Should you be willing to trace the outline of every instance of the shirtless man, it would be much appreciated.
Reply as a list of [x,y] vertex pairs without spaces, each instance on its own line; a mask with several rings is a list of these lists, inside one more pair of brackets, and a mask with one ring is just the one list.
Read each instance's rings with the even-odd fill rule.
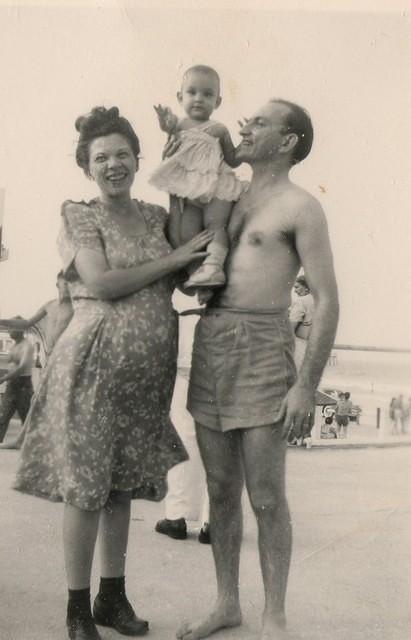
[[58,299],[47,302],[29,319],[20,318],[0,319],[0,327],[24,331],[36,326],[39,330],[43,339],[46,358],[50,355],[52,349],[57,339],[67,326],[73,315],[73,309],[67,283],[61,271],[57,275],[56,286],[58,290]]
[[[43,341],[46,358],[48,358],[54,345],[61,333],[65,330],[73,315],[73,309],[67,283],[62,272],[58,272],[57,279],[58,299],[49,301],[45,304],[29,319],[20,318],[0,319],[0,326],[21,332],[32,327],[36,327],[40,331]],[[20,449],[25,437],[25,430],[23,426],[16,439],[0,444],[0,449]]]
[[[338,316],[337,290],[326,221],[320,205],[315,198],[289,180],[290,168],[309,154],[312,141],[312,126],[306,111],[284,100],[272,100],[255,113],[241,128],[242,141],[237,150],[238,159],[251,165],[253,172],[250,188],[234,207],[229,226],[231,249],[227,264],[227,286],[213,298],[196,328],[188,406],[196,422],[196,432],[206,472],[211,506],[210,528],[217,581],[217,603],[211,614],[202,621],[185,625],[176,633],[179,640],[193,640],[206,637],[222,628],[241,624],[239,596],[239,561],[242,532],[241,496],[244,482],[257,520],[259,552],[265,595],[261,640],[277,640],[290,637],[286,630],[285,599],[291,552],[291,524],[285,492],[285,461],[287,434],[293,425],[299,427],[314,408],[315,392],[334,340]],[[294,338],[288,318],[291,288],[302,265],[315,302],[313,322],[304,359],[297,377],[293,357]]]
[[0,411],[0,442],[2,442],[7,431],[11,419],[16,411],[18,414],[23,425],[30,407],[30,405],[33,389],[31,377],[34,357],[34,351],[33,347],[25,337],[23,331],[11,330],[9,332],[10,338],[16,342],[9,353],[8,359],[12,366],[8,372],[0,377],[0,384],[7,382],[6,389],[1,402]]

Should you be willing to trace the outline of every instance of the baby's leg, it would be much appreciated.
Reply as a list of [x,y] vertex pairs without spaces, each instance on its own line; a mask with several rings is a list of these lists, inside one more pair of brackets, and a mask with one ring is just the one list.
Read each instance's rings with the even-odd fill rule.
[[169,235],[171,245],[175,248],[187,242],[200,232],[204,230],[203,221],[203,211],[193,203],[191,201],[171,195],[170,200]]
[[228,252],[229,244],[227,231],[227,227],[233,204],[232,202],[221,200],[215,198],[204,206],[203,215],[203,228],[214,232],[214,237],[207,247],[208,255],[201,266],[190,278],[185,287],[213,287],[225,285],[224,263]]

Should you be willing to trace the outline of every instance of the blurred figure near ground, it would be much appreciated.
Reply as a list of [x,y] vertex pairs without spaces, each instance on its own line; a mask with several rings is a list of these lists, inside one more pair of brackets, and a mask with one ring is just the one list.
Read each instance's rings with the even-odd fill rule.
[[346,393],[341,392],[338,399],[337,404],[335,418],[336,416],[337,428],[337,436],[340,438],[347,438],[348,433],[349,417],[352,407],[352,403],[350,399],[350,393],[346,392]]
[[[33,316],[28,319],[19,317],[7,319],[0,319],[0,326],[6,327],[19,331],[29,330],[34,327],[41,336],[43,345],[46,362],[57,340],[66,328],[71,320],[73,315],[73,308],[70,296],[67,282],[62,271],[57,274],[56,286],[58,290],[58,299],[52,300],[44,304]],[[20,449],[24,440],[26,430],[25,425],[14,440],[1,444],[0,449]],[[36,374],[32,377],[32,383],[36,389],[41,377],[41,362],[39,344],[36,343],[35,367],[32,371]]]
[[0,442],[2,442],[9,426],[11,419],[16,411],[23,425],[29,410],[33,389],[31,376],[34,360],[34,349],[32,345],[25,337],[24,332],[15,329],[9,331],[10,338],[15,342],[7,358],[12,367],[5,374],[0,377],[0,384],[6,382],[6,388],[2,398],[0,409]]

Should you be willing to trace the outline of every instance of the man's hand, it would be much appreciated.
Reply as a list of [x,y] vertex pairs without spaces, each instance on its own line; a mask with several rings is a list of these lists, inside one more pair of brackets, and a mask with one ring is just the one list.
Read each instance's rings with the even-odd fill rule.
[[305,421],[309,419],[310,414],[312,415],[315,410],[315,390],[299,385],[298,382],[290,388],[282,403],[276,422],[283,422],[283,438],[286,439],[292,427],[299,430]]
[[157,114],[161,130],[162,130],[170,135],[175,133],[178,123],[178,119],[176,115],[172,113],[171,109],[168,107],[164,107],[160,104],[156,106],[154,104],[154,109]]

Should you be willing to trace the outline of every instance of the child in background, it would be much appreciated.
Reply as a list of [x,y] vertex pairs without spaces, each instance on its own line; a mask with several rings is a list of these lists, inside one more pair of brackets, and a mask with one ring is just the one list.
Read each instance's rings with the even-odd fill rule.
[[248,184],[239,180],[230,168],[240,165],[235,158],[235,149],[228,130],[223,124],[210,119],[211,114],[221,103],[219,75],[210,67],[196,64],[184,73],[181,89],[176,96],[186,115],[181,120],[167,107],[159,105],[155,107],[161,129],[182,142],[174,154],[164,160],[151,176],[149,183],[170,194],[170,241],[175,246],[187,241],[204,229],[214,231],[214,237],[207,248],[209,254],[200,267],[196,269],[184,286],[188,288],[217,287],[225,284],[224,263],[228,250],[227,227],[233,203],[239,199]]

